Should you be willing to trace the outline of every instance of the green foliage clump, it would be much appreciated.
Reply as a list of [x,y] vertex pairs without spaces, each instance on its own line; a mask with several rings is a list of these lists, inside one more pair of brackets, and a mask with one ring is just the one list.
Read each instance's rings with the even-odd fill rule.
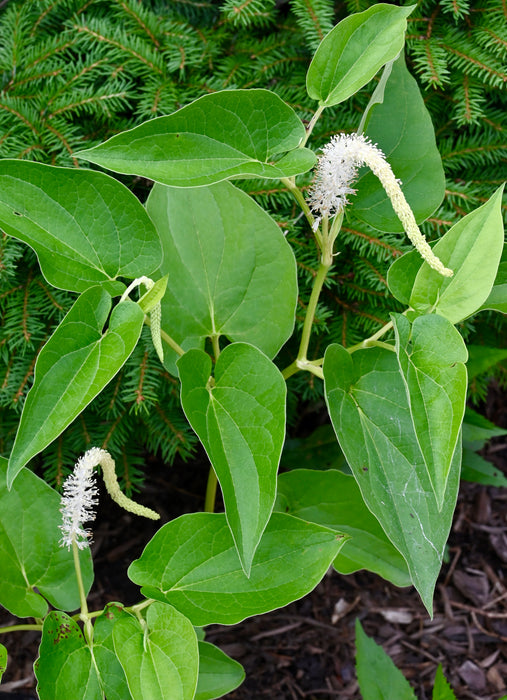
[[[110,136],[152,118],[175,111],[203,94],[225,89],[266,87],[276,92],[308,122],[317,106],[306,94],[305,77],[312,52],[333,25],[348,14],[369,8],[374,1],[292,0],[280,3],[273,0],[176,0],[169,2],[154,0],[11,0],[0,12],[0,157],[31,159],[65,166],[86,167],[74,157],[75,151],[95,145]],[[408,18],[407,61],[419,81],[433,120],[447,178],[446,199],[422,227],[429,239],[437,238],[463,215],[483,203],[505,176],[505,131],[501,115],[505,112],[505,11],[499,0],[481,0],[477,3],[424,0]],[[108,448],[123,465],[123,486],[130,490],[141,482],[143,450],[158,451],[165,461],[189,457],[196,442],[181,411],[176,385],[169,381],[148,341],[131,356],[124,369],[42,457],[48,481],[60,483],[67,465],[92,442]],[[50,292],[31,252],[4,236],[0,241],[0,413],[3,426],[0,452],[10,452],[23,400],[32,382],[36,354],[74,300],[69,292]],[[328,279],[316,317],[317,335],[310,352],[317,358],[321,353],[320,343],[336,341],[348,346],[378,329],[388,318],[389,301],[386,280],[387,267],[410,246],[401,234],[382,233],[351,216],[342,227],[343,252]],[[298,252],[301,323],[316,270],[313,237],[283,186],[269,181],[247,180],[240,185],[271,212]],[[323,144],[335,131],[355,131],[374,86],[370,85],[355,98],[326,111],[314,133],[316,144]],[[461,331],[474,342],[497,346],[503,321],[482,312],[477,323],[461,323]],[[311,375],[291,379],[292,396],[289,402],[294,419],[301,401],[317,398]],[[150,184],[137,177],[126,181],[144,199]],[[477,398],[483,395],[485,382],[473,382]]]

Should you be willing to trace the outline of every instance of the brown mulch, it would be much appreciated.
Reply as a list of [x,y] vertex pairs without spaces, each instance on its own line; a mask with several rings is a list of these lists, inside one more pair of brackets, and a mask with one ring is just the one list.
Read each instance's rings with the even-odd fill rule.
[[[428,615],[414,589],[398,589],[366,571],[345,577],[331,571],[309,596],[285,608],[229,627],[214,625],[207,629],[207,638],[245,666],[246,680],[240,688],[227,696],[232,700],[251,700],[259,698],[278,700],[360,699],[354,665],[354,622],[358,616],[367,634],[380,643],[408,679],[420,700],[429,700],[437,667],[439,663],[459,700],[497,700],[507,694],[507,490],[463,483],[448,546],[448,555],[437,584],[433,620]],[[159,525],[134,518],[108,505],[99,515],[94,546],[96,580],[89,599],[91,609],[97,609],[113,599],[130,605],[138,600],[138,589],[126,578],[126,570]],[[162,512],[164,521],[182,513],[202,509],[202,488],[208,471],[205,462],[168,469],[154,463],[142,501]],[[39,635],[33,631],[0,636],[9,652],[9,664],[0,691],[35,698],[32,662],[37,654]],[[507,474],[507,443],[504,437],[489,447],[489,457]],[[492,418],[499,424],[507,422],[504,407],[490,400]],[[0,608],[0,626],[16,622]],[[161,504],[160,493],[166,494]]]

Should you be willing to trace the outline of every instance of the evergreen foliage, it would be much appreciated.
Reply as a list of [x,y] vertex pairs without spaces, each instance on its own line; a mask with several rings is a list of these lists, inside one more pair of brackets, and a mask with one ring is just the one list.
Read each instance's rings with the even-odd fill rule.
[[[24,158],[73,167],[86,167],[74,159],[74,151],[97,144],[114,133],[175,110],[203,94],[229,88],[269,87],[295,108],[303,120],[309,120],[316,106],[305,91],[305,77],[311,53],[333,25],[348,14],[368,9],[374,0],[351,0],[334,3],[330,0],[80,0],[12,0],[0,4],[0,157]],[[501,0],[423,0],[408,19],[407,58],[432,116],[447,177],[447,195],[441,207],[422,226],[429,239],[436,239],[461,216],[484,202],[505,177],[507,146],[505,133],[507,20]],[[121,468],[124,489],[136,489],[142,480],[143,452],[156,452],[170,464],[176,455],[189,458],[196,441],[181,411],[176,383],[159,364],[147,332],[145,339],[109,386],[41,457],[48,481],[59,484],[77,455],[94,443],[110,450]],[[34,254],[4,235],[0,240],[0,453],[9,453],[21,407],[32,380],[36,353],[71,306],[73,298],[70,293],[50,291],[37,266]],[[380,233],[350,215],[341,235],[342,252],[328,281],[316,319],[319,332],[311,350],[317,358],[322,338],[350,346],[386,322],[388,311],[386,272],[392,260],[410,247],[402,235]],[[300,307],[304,310],[317,264],[312,235],[303,219],[298,218],[289,193],[272,181],[246,180],[240,185],[272,213],[297,252],[300,275]],[[337,131],[355,131],[373,86],[368,86],[357,98],[326,111],[313,135],[318,146]],[[497,346],[504,323],[500,316],[481,313],[476,321],[462,324],[462,333],[475,342]],[[311,375],[292,379],[289,406],[294,419],[301,401],[317,399]],[[143,199],[150,184],[135,178],[128,182]],[[480,399],[486,383],[474,381],[474,394]],[[506,367],[498,366],[499,375],[507,385]]]

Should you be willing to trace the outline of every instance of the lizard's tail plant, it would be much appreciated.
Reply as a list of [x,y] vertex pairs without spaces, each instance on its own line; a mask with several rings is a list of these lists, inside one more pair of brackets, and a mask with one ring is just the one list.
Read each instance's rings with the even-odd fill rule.
[[[381,4],[342,20],[321,42],[307,72],[306,89],[316,108],[307,126],[290,105],[268,89],[228,90],[207,94],[170,115],[154,119],[75,156],[104,168],[155,181],[145,205],[117,180],[98,170],[58,168],[21,160],[0,160],[0,227],[35,250],[48,283],[77,294],[71,309],[41,349],[9,459],[0,458],[0,601],[12,614],[35,622],[0,629],[0,634],[26,628],[43,631],[35,672],[40,700],[144,700],[214,700],[234,690],[244,678],[241,666],[203,638],[202,628],[212,624],[230,625],[288,604],[313,590],[331,566],[342,575],[366,568],[397,586],[415,586],[429,613],[456,502],[461,471],[461,439],[467,389],[467,349],[456,325],[482,309],[506,310],[505,285],[499,270],[503,247],[501,188],[430,247],[417,226],[438,209],[446,184],[429,114],[401,55],[410,7]],[[63,506],[58,493],[26,467],[32,459],[60,436],[113,379],[119,405],[125,394],[148,392],[152,378],[143,371],[122,380],[122,367],[137,347],[144,324],[150,325],[162,376],[180,397],[183,410],[211,462],[203,512],[184,514],[161,526],[128,570],[130,580],[141,587],[137,605],[110,603],[102,610],[88,611],[86,597],[94,581],[88,529],[98,497],[93,472],[100,465],[109,494],[124,508],[153,519],[158,515],[127,498],[118,488],[112,455],[95,447],[83,455],[63,489]],[[405,231],[416,248],[377,271],[392,309],[372,335],[355,344],[314,342],[316,313],[322,296],[341,306],[333,265],[344,267],[351,280],[355,274],[339,235],[345,214],[349,230],[365,225],[368,239]],[[287,381],[301,371],[320,381],[344,470],[295,468],[278,474],[285,437]],[[304,266],[312,272],[311,297],[298,296],[297,262],[291,244],[272,217],[231,179],[270,179],[291,193],[306,218],[305,240],[314,236],[318,255]],[[321,114],[368,86],[380,69],[384,69],[357,129],[366,135],[337,135],[318,156],[307,145]],[[305,313],[297,353],[281,371],[280,351],[290,352],[297,312]],[[316,171],[308,199],[297,176]],[[220,484],[225,512],[214,513],[216,485]],[[147,291],[135,301],[129,294],[141,284]],[[178,427],[164,418],[164,429],[178,435]],[[0,676],[7,654],[0,644]],[[350,124],[336,124],[336,131],[350,131]],[[366,164],[372,173],[357,173]]]
[[319,160],[314,184],[310,192],[309,201],[312,210],[320,214],[314,225],[319,226],[321,218],[328,218],[342,212],[349,202],[348,195],[355,194],[355,190],[349,186],[357,179],[359,166],[366,165],[377,176],[388,197],[410,240],[430,267],[446,277],[452,276],[453,272],[444,266],[432,250],[418,226],[412,210],[405,197],[401,188],[401,183],[395,176],[382,151],[361,133],[334,135],[330,142],[324,146]]

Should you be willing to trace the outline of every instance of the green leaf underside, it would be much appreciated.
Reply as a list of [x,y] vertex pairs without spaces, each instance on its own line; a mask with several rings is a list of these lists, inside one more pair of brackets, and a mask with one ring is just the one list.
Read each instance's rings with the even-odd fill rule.
[[117,305],[111,313],[107,330],[103,330],[111,309],[112,299],[106,291],[99,287],[92,287],[80,296],[39,354],[36,365],[34,383],[27,397],[9,463],[8,480],[10,484],[24,465],[58,436],[106,385],[118,371],[133,351],[142,330],[144,315],[138,304],[128,300]]
[[407,680],[381,646],[365,634],[360,622],[356,618],[356,669],[360,689],[363,700],[413,700],[417,700],[414,692]]
[[249,578],[244,573],[224,514],[212,513],[194,513],[179,517],[162,527],[147,545],[140,558],[131,563],[128,573],[133,582],[143,587],[142,592],[149,597],[168,602],[187,616],[194,625],[202,626],[214,623],[234,624],[248,617],[282,607],[306,594],[316,586],[338,553],[344,541],[336,532],[280,513],[273,514],[258,547]]
[[325,106],[332,106],[344,101],[354,94],[371,80],[383,65],[395,58],[403,48],[406,26],[406,17],[412,12],[414,5],[401,8],[385,4],[377,4],[363,12],[354,14],[344,19],[326,35],[318,48],[307,73],[307,89],[309,96]]
[[442,237],[433,248],[434,252],[446,266],[454,271],[453,277],[443,277],[425,263],[420,268],[415,278],[410,298],[410,305],[419,312],[426,313],[432,309],[455,324],[466,318],[479,309],[489,296],[495,282],[504,244],[504,229],[501,209],[503,186],[501,186],[486,203],[463,218]]
[[[167,290],[162,303],[162,326],[184,349],[203,347],[205,338],[217,334],[225,335],[231,340],[251,343],[273,358],[292,333],[297,299],[297,279],[295,258],[289,244],[272,218],[249,197],[226,181],[207,188],[180,189],[154,186],[147,203],[148,211],[158,229],[164,248],[164,262],[160,270],[161,275],[169,274]],[[175,373],[175,354],[167,350],[166,366]]]
[[125,287],[117,278],[152,274],[161,263],[161,248],[156,231],[140,202],[123,184],[100,172],[57,167],[26,161],[3,160],[0,164],[0,228],[10,235],[26,243],[35,250],[44,276],[55,287],[80,292],[99,284],[112,295],[122,293]]
[[443,504],[449,472],[460,436],[461,426],[464,414],[467,389],[467,373],[465,365],[468,355],[462,336],[448,320],[438,315],[418,316],[412,324],[401,314],[392,314],[396,339],[396,350],[399,364],[405,385],[415,434],[428,472],[439,507]]
[[317,159],[311,150],[298,147],[305,135],[304,125],[291,107],[283,102],[276,94],[264,89],[245,90],[241,89],[216,92],[202,97],[171,115],[157,118],[113,137],[103,144],[75,155],[79,157],[117,172],[147,177],[165,185],[181,187],[192,187],[212,184],[226,179],[247,177],[274,178],[289,177],[308,171]]
[[38,682],[37,689],[40,700],[60,700],[64,698],[79,698],[79,700],[102,700],[103,694],[90,650],[77,623],[64,613],[57,611],[51,611],[44,621],[42,637],[38,658],[35,665],[35,674]]
[[203,641],[199,641],[199,671],[198,682],[195,696],[195,700],[214,700],[223,696],[237,688],[243,682],[245,675],[243,667],[214,645]]
[[194,628],[186,617],[172,607],[155,601],[148,609],[146,619],[147,629],[144,633],[138,620],[131,615],[123,616],[115,622],[112,633],[115,652],[120,662],[127,679],[129,689],[133,700],[192,700],[196,690],[199,660],[197,638]]
[[[373,107],[365,135],[382,150],[397,177],[401,180],[403,192],[418,222],[423,221],[435,211],[444,197],[445,177],[440,155],[436,143],[433,125],[416,82],[407,69],[403,54],[394,63],[385,89],[383,102]],[[394,211],[391,203],[378,178],[369,169],[365,168],[354,187],[358,192],[351,199],[354,215],[378,230],[392,232],[404,232],[403,226]]]
[[186,416],[205,448],[219,480],[224,500],[226,515],[243,566],[248,576],[257,546],[271,514],[276,494],[276,476],[285,434],[285,410],[286,384],[279,370],[263,353],[253,346],[242,343],[234,343],[225,348],[215,364],[214,386],[208,387],[211,371],[211,357],[201,350],[190,350],[178,362],[181,384],[181,400]]
[[340,345],[330,345],[327,350],[323,367],[327,405],[338,439],[368,507],[379,521],[387,535],[406,560],[412,579],[427,609],[431,612],[433,591],[441,564],[444,548],[450,528],[459,485],[461,441],[457,444],[448,478],[443,507],[439,509],[414,430],[404,382],[401,376],[396,355],[388,350],[377,348],[354,352],[353,357]]
[[[9,492],[6,484],[7,470],[7,460],[0,457],[0,567],[2,583],[0,590],[0,604],[17,617],[45,617],[48,607],[42,595],[55,607],[72,610],[79,606],[79,597],[72,553],[59,545],[61,532],[58,526],[61,522],[60,497],[51,487],[29,470],[22,470]],[[84,588],[87,593],[94,577],[89,549],[80,550],[80,561]]]
[[347,540],[333,563],[333,567],[340,573],[347,574],[363,569],[374,572],[398,586],[411,586],[411,579],[404,559],[386,536],[377,520],[366,507],[355,479],[351,476],[336,470],[321,471],[302,469],[297,469],[279,476],[277,510],[281,510],[301,519],[318,524],[349,535],[351,539]]
[[94,621],[93,651],[103,689],[107,700],[132,700],[125,674],[114,649],[113,636],[113,630],[115,625],[119,620],[131,618],[130,614],[125,611],[121,603],[110,603],[105,606],[104,612]]

